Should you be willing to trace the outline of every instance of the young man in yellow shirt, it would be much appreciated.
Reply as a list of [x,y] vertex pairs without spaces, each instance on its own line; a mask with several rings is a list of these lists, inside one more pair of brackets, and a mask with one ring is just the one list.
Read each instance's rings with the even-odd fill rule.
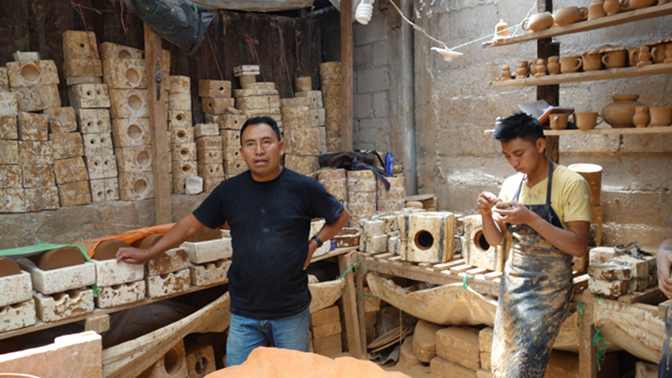
[[[662,242],[657,251],[656,256],[658,279],[660,289],[668,298],[672,298],[672,279],[670,276],[672,261],[672,235]],[[663,347],[659,364],[659,378],[665,378],[672,377],[672,310],[668,306],[665,316],[665,331]],[[672,221],[672,216],[669,220]]]
[[554,163],[544,155],[546,144],[542,128],[537,120],[524,114],[517,114],[501,121],[492,136],[501,142],[503,154],[509,163],[518,173],[505,181],[498,197],[486,191],[478,196],[478,206],[482,216],[483,232],[490,245],[499,245],[509,231],[513,238],[512,248],[502,278],[495,322],[492,352],[492,376],[499,378],[543,378],[551,349],[563,320],[569,309],[572,292],[572,278],[571,269],[573,256],[581,257],[586,253],[590,223],[590,193],[588,184],[581,176],[565,167]]

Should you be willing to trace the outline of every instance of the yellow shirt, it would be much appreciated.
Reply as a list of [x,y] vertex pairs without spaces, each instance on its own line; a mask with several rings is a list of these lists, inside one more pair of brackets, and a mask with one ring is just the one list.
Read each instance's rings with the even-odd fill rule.
[[[553,177],[551,197],[551,206],[560,220],[563,228],[567,229],[566,222],[579,221],[591,222],[590,205],[590,189],[586,180],[577,173],[560,164],[553,172]],[[548,177],[529,189],[524,183],[516,201],[525,205],[542,205],[546,203]],[[514,196],[524,176],[521,172],[506,179],[498,197],[505,201],[514,200]]]

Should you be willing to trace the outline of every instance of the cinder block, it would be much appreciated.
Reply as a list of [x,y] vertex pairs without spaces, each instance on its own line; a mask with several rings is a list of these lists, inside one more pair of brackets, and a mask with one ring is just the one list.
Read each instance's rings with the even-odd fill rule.
[[[53,164],[53,151],[52,142],[48,141],[20,141],[18,143],[20,160],[18,161],[23,165]],[[8,161],[4,160],[9,163],[14,160],[12,159]]]
[[[191,111],[187,110],[168,110],[168,119],[170,127],[179,126],[192,126],[192,115]],[[206,122],[211,123],[208,119],[208,115],[206,113]]]
[[19,133],[20,139],[26,141],[44,141],[48,140],[48,118],[46,115],[33,113],[20,112],[18,117]]
[[54,161],[53,170],[57,184],[64,184],[72,182],[83,181],[88,180],[89,178],[86,166],[82,157],[75,157],[66,159]]
[[37,60],[39,61],[17,62],[7,62],[6,65],[8,72],[10,88],[29,87],[51,85],[55,85],[59,84],[59,80],[56,66],[53,60]]
[[115,155],[108,155],[106,156],[100,155],[96,156],[86,156],[84,157],[88,173],[91,180],[97,179],[112,178],[116,178],[118,174],[116,159]]
[[632,278],[631,269],[625,266],[620,265],[613,263],[599,263],[599,264],[588,265],[588,274],[593,278],[604,281],[626,280],[630,280]]
[[4,189],[0,189],[0,213],[21,213],[25,212],[25,194],[24,189],[20,188],[8,188]]
[[589,279],[588,288],[591,293],[592,293],[604,296],[613,297],[618,297],[626,293],[628,289],[628,285],[629,281],[625,280],[625,281],[618,280],[610,281],[604,281],[591,278]]
[[479,331],[479,351],[483,353],[484,352],[490,353],[492,350],[492,343],[494,331],[492,327],[486,327]]
[[12,330],[19,329],[34,325],[36,321],[35,301],[32,298],[27,301],[12,305],[5,306],[0,309],[0,332],[6,332]]
[[108,59],[103,62],[103,81],[111,89],[143,89],[147,88],[147,80],[145,72],[145,59]]
[[45,295],[53,294],[92,285],[96,282],[95,269],[94,264],[89,262],[82,264],[46,271],[40,269],[30,260],[26,258],[21,258],[16,261],[22,269],[30,273],[33,285],[33,289]]
[[229,160],[224,162],[224,169],[226,174],[230,177],[244,172],[248,170],[247,165],[244,160]]
[[4,116],[6,115],[13,116],[17,116],[19,111],[18,104],[18,98],[16,94],[12,92],[4,92],[0,91],[0,116]]
[[2,288],[2,292],[0,295],[0,307],[11,305],[31,300],[33,291],[31,277],[29,273],[21,270],[20,274],[17,274],[9,276],[0,277],[0,288]]
[[199,176],[204,177],[221,177],[225,174],[223,168],[223,163],[217,164],[198,164],[198,170]]
[[61,99],[58,91],[58,87],[55,83],[54,85],[49,85],[29,87],[12,88],[11,91],[15,95],[19,111],[40,111],[51,108],[61,107]]
[[99,286],[101,290],[98,297],[94,299],[96,307],[101,308],[109,308],[137,302],[144,299],[146,296],[146,284],[144,280],[134,282],[126,283],[109,287]]
[[199,97],[216,98],[231,98],[231,81],[205,80],[199,80]]
[[[8,165],[0,164],[0,188],[23,188],[23,179],[22,166],[18,165]],[[52,178],[53,180],[53,173]]]
[[79,109],[76,111],[79,130],[82,134],[111,133],[110,114],[108,109]]
[[184,377],[188,377],[188,371],[185,354],[184,342],[181,339],[178,343],[155,363],[138,376],[138,378],[163,378]]
[[444,327],[421,320],[419,320],[414,330],[413,343],[413,352],[420,361],[428,363],[436,356],[437,332]]
[[441,263],[449,261],[452,257],[453,250],[454,230],[454,217],[452,213],[448,212],[422,212],[423,213],[400,214],[399,219],[400,229],[404,230],[408,229],[408,234],[404,233],[401,234],[402,241],[406,246],[406,251],[402,258],[407,261],[435,263]]
[[171,77],[169,93],[174,94],[191,94],[190,76],[182,76],[172,75]]
[[188,268],[174,272],[153,276],[145,276],[145,281],[147,285],[147,298],[153,298],[160,297],[175,293],[182,292],[188,290],[190,286],[190,273]]
[[23,188],[31,188],[51,186],[56,185],[53,166],[48,164],[42,165],[25,165],[21,166],[23,181]]
[[325,110],[322,108],[318,109],[311,109],[310,114],[311,112],[311,126],[315,127],[316,126],[320,126],[325,125]]
[[119,199],[119,193],[118,180],[115,174],[115,177],[109,178],[91,179],[89,183],[90,185],[92,201],[97,202],[117,200]]
[[191,284],[194,286],[204,286],[220,282],[224,282],[228,280],[227,275],[231,264],[231,260],[217,260],[217,261],[200,264],[189,264],[189,268],[191,279]]
[[179,110],[186,111],[191,111],[191,95],[188,93],[171,93],[168,97],[168,104],[167,109],[170,111],[175,111]]
[[75,112],[73,107],[62,107],[43,110],[47,117],[49,122],[49,134],[64,133],[68,133],[77,131],[77,122]]
[[372,171],[368,170],[364,170],[360,171],[347,171],[347,186],[348,192],[376,192],[376,180],[374,175]]
[[309,107],[312,109],[316,109],[323,108],[322,92],[318,90],[311,90],[309,91],[304,91],[296,92],[295,95],[298,98],[309,98],[311,102]]
[[82,134],[84,153],[85,156],[106,156],[113,155],[114,153],[112,142],[112,138],[110,133],[95,133],[90,134]]
[[73,289],[66,292],[61,292],[51,295],[47,295],[37,292],[33,293],[36,307],[37,317],[44,322],[52,322],[93,312],[94,309],[93,290],[89,288],[83,288],[81,289]]
[[215,123],[208,123],[206,124],[198,124],[194,126],[194,138],[198,138],[206,136],[220,136],[218,125]]
[[193,150],[183,151],[187,149],[183,147],[176,151],[174,151],[174,155],[178,155],[179,159],[172,159],[175,160],[193,160],[191,159],[186,159],[187,157],[192,158],[200,163],[205,164],[218,164],[222,165],[223,160],[223,154],[221,150],[198,150],[198,153],[194,156],[191,155],[196,153],[196,143],[193,143]]
[[171,126],[169,129],[171,143],[174,144],[192,143],[195,141],[194,136],[194,128],[190,126]]
[[126,46],[116,44],[108,42],[104,42],[100,44],[101,60],[120,59],[143,59],[144,50],[137,49]]
[[476,372],[463,367],[452,362],[446,360],[440,357],[436,357],[431,360],[430,365],[430,373],[445,378],[452,378],[456,377],[465,378],[476,378]]
[[71,105],[76,109],[109,108],[111,105],[111,100],[107,85],[105,84],[78,84],[68,87],[68,93]]
[[437,343],[436,348],[437,355],[443,359],[449,361],[473,371],[480,369],[479,331],[475,329],[467,327],[449,327],[437,331],[436,336]]
[[58,185],[60,204],[61,207],[65,207],[88,204],[91,200],[88,181],[80,181]]
[[188,378],[200,378],[206,376],[207,374],[217,371],[213,346],[209,345],[190,345],[186,347],[186,356],[187,366],[189,374]]
[[[286,153],[291,155],[312,156],[318,156],[320,153],[319,147],[320,141],[320,130],[313,128],[293,128],[291,129],[287,129],[284,133],[284,138]],[[375,190],[375,181],[374,183],[374,192]]]
[[114,152],[117,158],[117,168],[119,172],[131,173],[132,172],[148,172],[152,170],[152,159],[151,146],[147,145],[143,146],[135,146],[131,147],[115,148]]
[[52,142],[53,154],[54,160],[58,160],[82,156],[84,155],[83,143],[81,134],[77,132],[73,132],[69,133],[50,134],[48,139]]
[[0,67],[0,92],[9,92],[9,82],[7,68],[5,67]]
[[179,248],[174,248],[158,255],[146,262],[145,267],[145,274],[148,276],[156,276],[187,269],[189,262],[189,256],[186,250]]
[[494,271],[501,272],[507,259],[511,245],[511,238],[509,233],[501,245],[497,246],[490,245],[485,238],[482,229],[482,220],[480,215],[471,215],[463,217],[464,231],[464,236],[462,249],[465,262],[470,265]]
[[144,269],[143,265],[137,264],[130,264],[123,262],[118,262],[114,259],[108,260],[97,260],[93,259],[92,262],[94,264],[96,271],[96,284],[100,286],[113,286],[143,280],[144,276]]
[[112,123],[113,143],[114,147],[126,147],[148,145],[152,145],[151,134],[151,130],[149,124],[149,118],[143,118],[139,119],[113,119]]
[[73,59],[71,60],[66,60],[63,65],[63,70],[65,78],[86,77],[99,77],[103,76],[103,68],[100,60],[96,59]]
[[147,108],[148,96],[148,90],[142,89],[109,89],[110,105],[110,110],[111,118],[115,119],[124,118],[145,118],[149,116]]
[[153,172],[126,173],[122,172],[119,175],[119,198],[124,201],[129,201],[154,198],[153,183]]
[[222,136],[209,136],[207,137],[203,137],[196,139],[197,147],[200,150],[222,150]]
[[0,139],[9,140],[18,140],[18,130],[17,117],[14,115],[4,115],[0,117]]
[[63,33],[63,46],[64,60],[81,59],[99,59],[97,42],[94,32],[69,30]]

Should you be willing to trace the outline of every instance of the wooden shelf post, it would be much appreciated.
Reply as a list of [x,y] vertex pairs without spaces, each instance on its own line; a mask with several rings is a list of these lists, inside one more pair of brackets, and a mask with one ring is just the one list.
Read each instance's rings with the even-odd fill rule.
[[343,0],[341,3],[340,22],[341,40],[341,74],[342,78],[341,83],[341,151],[351,151],[353,148],[353,58],[352,25],[352,0]]

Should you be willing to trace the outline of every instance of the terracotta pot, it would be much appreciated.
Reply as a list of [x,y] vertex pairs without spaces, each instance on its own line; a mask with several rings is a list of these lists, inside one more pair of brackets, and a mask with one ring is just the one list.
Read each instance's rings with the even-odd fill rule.
[[594,71],[602,69],[602,54],[598,53],[582,53],[583,69],[585,71]]
[[553,16],[549,13],[538,13],[523,21],[522,26],[523,30],[535,32],[547,29],[553,26],[554,20]]
[[569,57],[561,57],[560,59],[561,71],[564,75],[564,73],[570,73],[577,72],[581,68],[582,64],[582,58],[577,56],[571,56]]
[[620,8],[620,4],[618,0],[605,0],[604,6],[603,8],[608,17],[616,14],[619,12]]
[[650,119],[649,112],[649,108],[646,106],[639,106],[635,108],[636,112],[633,118],[633,122],[637,128],[645,127],[648,126]]
[[588,9],[584,7],[577,7],[574,6],[562,8],[555,12],[553,16],[554,23],[558,26],[563,26],[571,24],[577,22],[586,20],[588,16]]
[[619,51],[613,51],[605,53],[602,58],[602,62],[607,69],[623,67],[626,65],[627,50],[621,50]]
[[604,11],[604,1],[602,0],[596,0],[591,2],[588,8],[588,20],[598,19],[599,18],[604,17],[608,14]]
[[537,59],[536,62],[536,71],[534,74],[535,77],[539,77],[547,75],[546,74],[546,63],[545,59]]
[[537,73],[537,63],[538,59],[534,59],[531,63],[529,69],[530,75],[533,76]]
[[606,106],[602,109],[602,113],[606,122],[610,124],[614,128],[623,128],[634,127],[633,118],[636,112],[635,108],[639,106],[645,106],[645,104],[636,101],[640,96],[636,94],[627,94],[625,95],[617,95],[612,97],[614,102]]
[[668,107],[664,107],[660,108],[650,108],[651,122],[651,126],[668,126],[672,125],[672,108]]
[[621,6],[622,10],[626,11],[644,8],[647,7],[654,5],[659,1],[657,0],[622,0],[620,4],[621,4]]
[[660,44],[653,47],[652,47],[650,52],[651,54],[652,59],[654,63],[663,63],[666,58],[666,54],[667,44]]
[[557,114],[552,114],[550,117],[550,125],[551,129],[556,130],[566,129],[567,127],[568,118],[569,114],[563,114],[559,113]]
[[[604,121],[603,117],[596,112],[577,112],[573,114],[573,118],[576,125],[579,129],[584,131],[592,129],[596,126],[600,124]],[[600,118],[599,123],[597,120],[598,116]]]
[[511,74],[510,69],[508,65],[503,65],[501,71],[501,79],[504,80],[510,80],[511,78]]
[[553,75],[559,74],[560,72],[559,56],[553,56],[548,58],[548,62],[547,67],[548,74]]

